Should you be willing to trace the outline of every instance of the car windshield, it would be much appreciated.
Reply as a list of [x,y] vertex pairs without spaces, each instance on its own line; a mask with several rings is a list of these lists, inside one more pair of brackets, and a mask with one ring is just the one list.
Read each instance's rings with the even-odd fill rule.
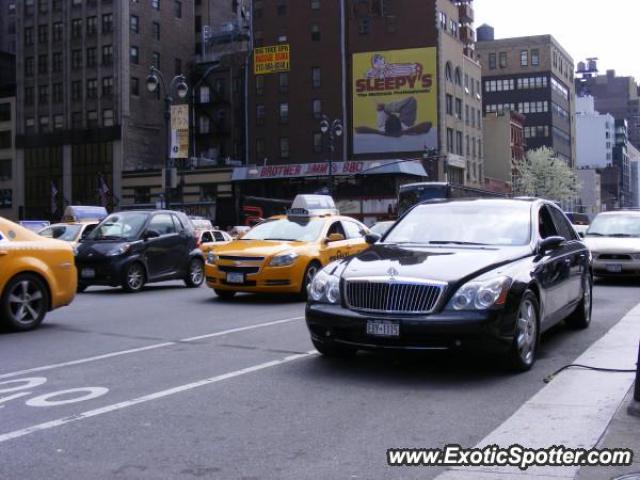
[[394,222],[390,221],[387,222],[379,222],[372,226],[370,230],[372,234],[373,233],[381,235],[384,235],[388,229],[392,226]]
[[87,238],[90,240],[124,240],[129,241],[137,239],[141,232],[149,215],[149,213],[135,212],[122,213],[112,214],[96,227]]
[[267,220],[250,230],[241,240],[271,240],[294,241],[314,241],[318,239],[325,222],[319,219],[295,219],[283,218],[277,219]]
[[620,213],[618,214],[609,214],[596,216],[586,233],[587,236],[599,236],[622,237],[640,237],[640,215],[636,214],[630,214]]
[[56,239],[66,241],[74,241],[81,229],[81,225],[55,225],[42,230],[39,234],[44,237]]
[[512,203],[494,204],[467,202],[427,205],[422,205],[415,208],[392,229],[384,240],[384,243],[440,245],[487,245],[498,246],[525,245],[529,243],[531,234],[530,207],[527,203],[517,204]]

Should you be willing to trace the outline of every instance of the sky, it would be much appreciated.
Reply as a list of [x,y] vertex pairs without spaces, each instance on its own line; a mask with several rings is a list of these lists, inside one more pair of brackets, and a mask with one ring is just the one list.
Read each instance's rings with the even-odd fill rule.
[[598,57],[598,68],[601,75],[609,69],[614,69],[619,76],[634,76],[636,81],[640,81],[640,55],[638,55],[638,34],[640,23],[640,0],[607,0],[603,3],[592,0],[474,0],[475,28],[485,23],[495,27],[495,38],[545,34],[552,34],[573,58],[575,63],[590,57]]

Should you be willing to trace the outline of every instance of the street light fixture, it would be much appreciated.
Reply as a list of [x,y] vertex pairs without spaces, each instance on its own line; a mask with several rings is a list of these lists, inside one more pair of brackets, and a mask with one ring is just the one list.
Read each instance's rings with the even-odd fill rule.
[[149,92],[154,93],[160,88],[164,91],[165,97],[164,96],[165,108],[164,115],[166,134],[166,147],[165,170],[163,190],[164,190],[164,207],[168,209],[170,204],[171,176],[171,171],[173,164],[171,157],[171,132],[170,128],[171,112],[171,106],[174,100],[172,95],[174,91],[178,98],[183,99],[188,95],[189,89],[185,76],[181,74],[174,76],[167,88],[164,78],[160,70],[151,65],[149,74],[146,80],[146,85]]
[[328,135],[330,149],[329,162],[329,193],[333,195],[334,185],[333,159],[336,148],[336,139],[342,136],[344,132],[342,121],[338,118],[331,120],[326,115],[322,115],[322,118],[320,122],[320,130],[323,136]]

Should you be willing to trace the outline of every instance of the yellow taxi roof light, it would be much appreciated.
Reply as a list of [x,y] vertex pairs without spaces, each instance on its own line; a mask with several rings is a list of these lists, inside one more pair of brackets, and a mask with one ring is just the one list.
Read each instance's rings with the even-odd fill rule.
[[67,206],[65,209],[62,221],[65,223],[70,222],[95,221],[101,221],[107,217],[108,213],[105,207],[99,206]]
[[328,195],[308,194],[300,194],[295,197],[291,208],[287,213],[288,216],[309,216],[334,215],[338,215],[339,212],[332,197]]

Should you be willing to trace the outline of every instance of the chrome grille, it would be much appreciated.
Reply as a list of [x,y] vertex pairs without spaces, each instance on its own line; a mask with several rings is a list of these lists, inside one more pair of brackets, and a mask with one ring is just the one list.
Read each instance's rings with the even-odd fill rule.
[[439,282],[393,279],[385,278],[383,279],[359,279],[347,280],[345,284],[345,299],[348,306],[352,309],[370,312],[412,314],[427,314],[432,312],[436,307],[446,284]]

